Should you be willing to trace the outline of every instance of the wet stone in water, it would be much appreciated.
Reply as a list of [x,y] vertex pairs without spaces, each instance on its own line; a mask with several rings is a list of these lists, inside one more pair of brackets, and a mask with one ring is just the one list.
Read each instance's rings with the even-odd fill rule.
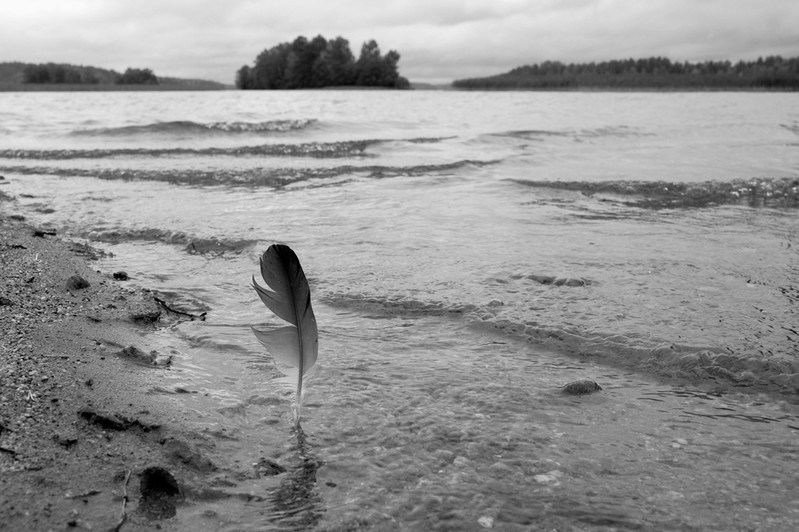
[[262,476],[273,476],[286,472],[285,468],[277,463],[269,459],[261,458],[261,460],[254,464],[256,478],[260,478]]
[[593,380],[587,379],[583,379],[566,384],[562,389],[562,393],[569,395],[584,395],[594,393],[602,390],[601,386]]

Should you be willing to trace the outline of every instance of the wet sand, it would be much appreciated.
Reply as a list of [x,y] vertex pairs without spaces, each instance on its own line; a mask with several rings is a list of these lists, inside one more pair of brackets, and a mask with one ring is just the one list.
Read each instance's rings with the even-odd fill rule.
[[[145,333],[152,330],[162,310],[149,292],[128,288],[109,273],[92,269],[93,249],[67,242],[27,225],[21,216],[0,216],[0,436],[0,530],[116,530],[124,520],[124,530],[151,529],[161,521],[151,521],[144,511],[151,502],[167,513],[191,486],[200,489],[214,465],[196,450],[195,435],[180,428],[173,406],[147,394],[146,378],[151,371],[163,371],[169,353],[158,353],[153,364]],[[169,489],[169,474],[181,479],[180,494],[172,494]],[[86,280],[90,286],[81,288],[74,275]]]

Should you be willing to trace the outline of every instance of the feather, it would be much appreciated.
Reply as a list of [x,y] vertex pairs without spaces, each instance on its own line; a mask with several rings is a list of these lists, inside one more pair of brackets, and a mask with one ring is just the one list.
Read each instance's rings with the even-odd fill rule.
[[289,366],[297,369],[295,427],[299,427],[303,377],[316,363],[318,352],[318,330],[311,303],[310,288],[297,256],[287,245],[275,244],[270,246],[260,259],[261,274],[270,290],[259,285],[253,275],[252,284],[263,303],[276,315],[291,325],[269,330],[252,327],[255,336],[273,357],[277,363]]

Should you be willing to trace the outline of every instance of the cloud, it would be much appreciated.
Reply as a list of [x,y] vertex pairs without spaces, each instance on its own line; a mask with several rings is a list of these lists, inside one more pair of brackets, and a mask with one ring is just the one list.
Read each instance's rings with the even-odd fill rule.
[[347,37],[356,56],[364,40],[376,39],[384,52],[393,49],[401,52],[400,73],[413,80],[428,79],[442,80],[499,73],[521,65],[548,60],[575,62],[661,55],[677,60],[750,59],[767,54],[795,55],[799,47],[799,36],[791,23],[799,19],[799,3],[794,0],[552,0],[407,0],[400,2],[379,2],[372,0],[294,0],[290,2],[266,0],[27,0],[6,6],[0,22],[0,61],[59,62],[86,64],[121,70],[129,66],[153,69],[158,75],[208,78],[230,83],[240,65],[250,64],[261,50],[303,36]]

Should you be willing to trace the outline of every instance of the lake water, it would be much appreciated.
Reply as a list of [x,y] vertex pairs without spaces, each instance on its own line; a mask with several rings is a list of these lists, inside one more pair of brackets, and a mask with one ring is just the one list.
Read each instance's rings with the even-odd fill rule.
[[[178,310],[207,316],[206,321],[175,321],[152,338],[175,357],[171,370],[152,374],[152,390],[185,414],[181,422],[204,434],[209,452],[241,493],[278,493],[303,471],[291,425],[291,398],[249,327],[277,323],[249,285],[260,255],[274,241],[295,249],[310,280],[320,335],[319,367],[307,385],[302,417],[309,453],[320,463],[311,489],[291,505],[228,499],[178,510],[180,529],[499,530],[793,530],[799,523],[799,481],[796,474],[799,422],[799,95],[792,93],[506,93],[346,91],[226,92],[0,93],[0,192],[17,200],[0,206],[107,252],[97,268],[123,271]],[[280,476],[256,479],[241,472],[265,457],[295,468]],[[560,386],[582,377],[596,380],[604,390],[581,399],[560,394]]]

